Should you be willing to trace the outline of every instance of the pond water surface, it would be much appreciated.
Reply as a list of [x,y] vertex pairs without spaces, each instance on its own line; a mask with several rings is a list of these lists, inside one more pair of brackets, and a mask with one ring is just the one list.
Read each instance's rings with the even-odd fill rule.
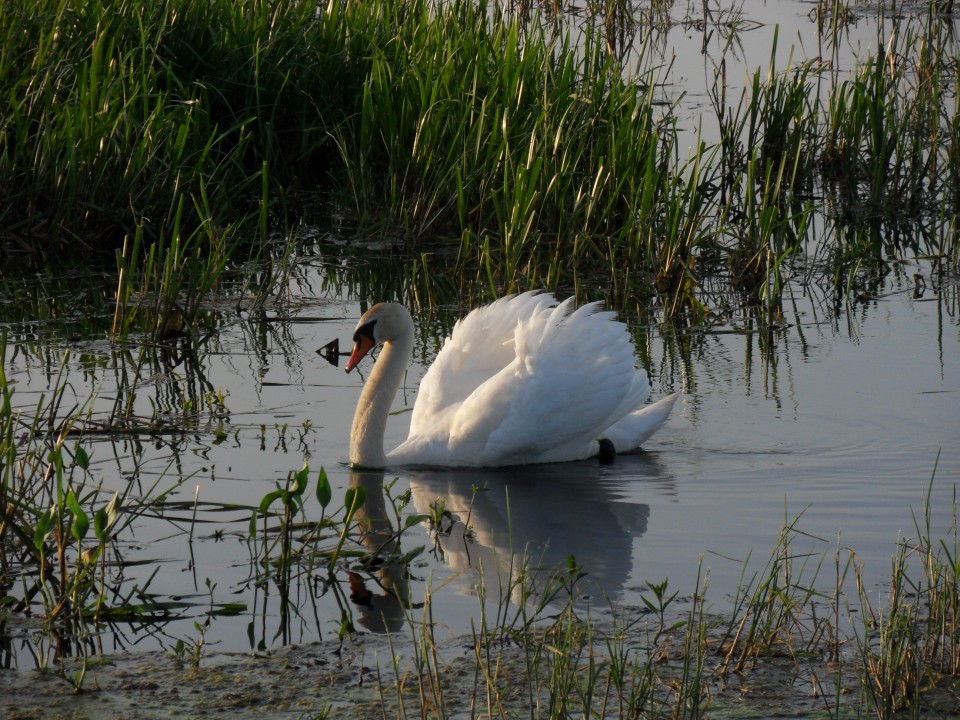
[[[424,553],[414,561],[409,600],[418,604],[430,589],[435,619],[452,634],[466,634],[477,615],[480,582],[494,598],[516,554],[525,550],[532,566],[551,570],[572,555],[588,574],[583,587],[600,609],[612,602],[637,605],[646,584],[669,578],[671,589],[694,592],[699,571],[709,572],[708,602],[723,613],[752,551],[751,568],[761,569],[782,525],[800,515],[801,546],[819,555],[852,548],[878,594],[882,593],[897,538],[913,535],[938,455],[939,465],[930,491],[932,531],[944,537],[955,522],[954,497],[960,474],[957,420],[960,388],[960,330],[956,282],[916,299],[908,272],[891,275],[881,295],[830,319],[811,297],[797,296],[784,328],[765,341],[745,323],[663,334],[655,328],[635,328],[652,375],[654,399],[677,390],[684,394],[667,425],[636,455],[619,456],[612,465],[588,462],[486,471],[409,471],[353,478],[345,463],[351,417],[363,378],[330,365],[314,351],[334,337],[348,341],[362,307],[355,299],[321,293],[323,262],[303,260],[289,313],[268,323],[239,322],[220,332],[202,357],[141,378],[140,414],[180,417],[191,385],[222,393],[225,411],[200,417],[189,431],[139,438],[89,437],[92,477],[109,489],[133,482],[165,489],[188,477],[174,497],[186,505],[163,520],[140,520],[124,542],[123,559],[148,562],[124,570],[128,587],[153,576],[148,589],[162,598],[192,598],[193,607],[157,626],[121,626],[103,636],[104,649],[167,647],[196,635],[192,620],[203,615],[206,603],[245,602],[246,611],[214,620],[206,634],[207,644],[221,650],[242,650],[332,637],[341,616],[328,595],[314,610],[308,587],[298,589],[304,614],[281,633],[275,590],[254,589],[247,532],[250,509],[304,462],[329,474],[336,507],[350,484],[364,484],[372,501],[394,477],[393,497],[412,489],[411,511],[427,513],[436,498],[473,532],[465,541],[461,525],[440,540],[445,553]],[[117,391],[108,348],[96,342],[77,342],[66,359],[67,408],[94,396],[94,419],[111,407]],[[5,360],[18,405],[27,410],[52,386],[60,363],[55,354],[32,354],[12,345]],[[358,629],[383,630],[380,614],[390,595],[371,585],[375,603],[353,607]],[[398,410],[412,405],[424,364],[414,363],[395,405]],[[425,526],[416,526],[402,538],[403,551],[434,544]],[[391,418],[386,445],[405,438],[406,413]],[[307,501],[305,520],[319,520],[319,504]],[[438,349],[426,340],[415,354],[429,359]],[[193,500],[201,502],[189,544]],[[215,513],[218,504],[237,504],[248,508]],[[820,579],[828,592],[834,579],[829,572]]]

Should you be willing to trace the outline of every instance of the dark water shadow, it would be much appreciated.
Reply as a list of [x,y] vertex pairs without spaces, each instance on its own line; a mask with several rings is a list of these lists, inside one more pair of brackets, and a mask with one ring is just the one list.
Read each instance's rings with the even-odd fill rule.
[[350,597],[354,610],[354,620],[367,631],[378,633],[401,631],[406,621],[405,608],[409,605],[410,595],[408,568],[401,555],[401,530],[394,524],[395,512],[389,505],[384,483],[385,476],[383,471],[370,470],[362,471],[351,469],[349,476],[350,488],[363,488],[364,501],[354,514],[359,541],[376,564],[366,576],[350,570],[348,577]]

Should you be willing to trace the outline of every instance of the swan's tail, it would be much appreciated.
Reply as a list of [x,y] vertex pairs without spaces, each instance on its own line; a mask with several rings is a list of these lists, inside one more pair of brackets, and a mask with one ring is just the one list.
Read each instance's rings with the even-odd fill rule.
[[630,413],[603,432],[602,437],[611,441],[617,453],[629,452],[637,449],[653,435],[667,420],[680,393],[674,393],[664,398]]

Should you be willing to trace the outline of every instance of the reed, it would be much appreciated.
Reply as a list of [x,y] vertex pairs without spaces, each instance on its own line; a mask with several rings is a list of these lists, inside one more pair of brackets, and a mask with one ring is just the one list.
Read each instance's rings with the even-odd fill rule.
[[[131,588],[121,588],[127,538],[144,514],[156,512],[188,478],[168,481],[168,487],[160,488],[166,476],[162,471],[152,485],[143,487],[131,482],[123,490],[109,491],[91,473],[92,450],[87,439],[74,433],[91,413],[87,406],[64,407],[65,378],[62,371],[68,360],[67,354],[49,393],[41,395],[34,408],[19,407],[0,367],[0,513],[0,563],[6,580],[10,572],[17,582],[4,582],[0,602],[5,612],[42,617],[41,631],[35,640],[40,648],[48,643],[55,648],[52,658],[44,649],[37,652],[43,666],[57,664],[74,655],[83,658],[97,646],[91,640],[101,624],[127,620],[148,619],[174,609],[178,604],[150,591],[152,576]],[[85,659],[78,674],[66,678],[79,690],[84,682]],[[0,355],[6,357],[6,334],[0,340]]]
[[[741,673],[761,655],[785,649],[792,655],[807,654],[816,649],[824,636],[824,627],[808,613],[822,594],[815,589],[823,560],[812,553],[798,553],[791,548],[798,534],[797,527],[799,517],[784,525],[765,568],[748,581],[741,582],[734,604],[735,610],[721,645],[725,657],[717,670],[722,674],[729,672]],[[812,571],[807,567],[808,562],[814,562]]]
[[[809,60],[754,74],[738,105],[728,107],[725,73],[719,67],[713,97],[722,137],[701,140],[687,158],[679,157],[675,108],[658,98],[669,68],[657,67],[655,31],[631,47],[631,74],[624,74],[623,45],[637,26],[621,2],[590,4],[587,23],[576,24],[559,6],[473,2],[329,3],[318,10],[297,2],[154,0],[147,2],[42,0],[41,5],[9,2],[0,22],[5,51],[0,56],[0,130],[7,150],[0,156],[0,186],[10,200],[0,211],[4,246],[25,246],[40,259],[59,242],[107,250],[122,248],[114,335],[121,338],[139,313],[151,335],[197,323],[190,310],[235,257],[262,254],[275,225],[294,227],[308,193],[318,189],[357,232],[398,236],[415,292],[428,300],[436,294],[438,256],[455,251],[457,274],[482,280],[488,295],[531,286],[590,288],[602,285],[612,303],[661,303],[667,315],[709,316],[722,302],[708,289],[723,268],[710,260],[719,247],[734,286],[775,318],[793,257],[806,246],[810,213],[821,213],[836,225],[837,254],[881,261],[905,243],[943,258],[956,258],[957,237],[949,222],[959,198],[956,95],[950,70],[957,43],[934,11],[892,24],[878,51],[847,77]],[[734,41],[744,21],[741,8],[725,13],[704,4],[704,24]],[[937,242],[905,240],[923,223]],[[840,33],[842,6],[821,9]],[[864,221],[874,229],[850,245],[845,240]],[[159,307],[129,306],[130,298],[158,298]],[[829,205],[804,202],[824,192]]]
[[[311,73],[303,73],[304,85],[288,82],[292,62],[307,70],[311,65],[310,46],[302,44],[305,29],[312,26],[310,10],[299,3],[209,3],[163,0],[140,3],[101,1],[43,0],[39,3],[7,2],[0,24],[5,49],[0,64],[5,101],[0,108],[0,127],[9,148],[0,163],[0,183],[12,201],[4,207],[6,237],[80,239],[95,249],[110,249],[141,223],[150,239],[173,227],[177,213],[188,212],[178,220],[193,228],[205,222],[204,211],[213,208],[216,222],[232,221],[245,213],[244,204],[259,197],[259,170],[266,160],[277,175],[296,173],[315,113],[309,98]],[[206,194],[218,201],[194,217],[192,203]]]

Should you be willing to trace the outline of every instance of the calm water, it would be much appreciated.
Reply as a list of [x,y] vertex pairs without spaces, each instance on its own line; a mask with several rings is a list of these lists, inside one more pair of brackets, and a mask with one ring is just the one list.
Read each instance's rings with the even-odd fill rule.
[[[151,580],[148,590],[162,597],[247,603],[248,610],[237,617],[215,619],[205,639],[219,651],[333,637],[339,612],[327,595],[314,610],[305,587],[299,600],[304,613],[288,637],[280,636],[275,588],[257,592],[250,583],[249,508],[214,513],[210,508],[230,503],[250,507],[305,463],[328,471],[338,505],[351,482],[365,484],[369,498],[382,497],[382,483],[397,478],[392,495],[412,490],[411,511],[426,512],[438,496],[473,532],[465,543],[461,523],[441,540],[443,554],[426,552],[417,559],[407,591],[415,604],[432,591],[434,617],[454,634],[466,633],[478,612],[477,588],[482,582],[491,596],[511,566],[511,553],[525,552],[532,565],[550,568],[573,555],[586,571],[593,604],[636,604],[646,582],[670,578],[670,588],[690,594],[700,573],[709,573],[708,600],[715,611],[726,612],[748,555],[755,570],[761,568],[783,524],[801,515],[797,547],[831,555],[837,547],[855,550],[870,585],[881,593],[897,538],[911,535],[939,452],[939,465],[931,490],[933,532],[946,534],[954,520],[954,493],[960,478],[960,299],[955,278],[915,299],[912,274],[922,273],[933,287],[929,266],[908,258],[866,302],[833,308],[816,289],[792,286],[783,329],[764,339],[740,318],[713,330],[636,328],[653,381],[654,399],[677,390],[684,394],[667,426],[639,453],[606,465],[590,462],[497,471],[413,472],[353,478],[345,466],[350,422],[363,378],[329,365],[313,351],[335,337],[347,344],[364,300],[325,290],[323,255],[303,260],[287,306],[260,319],[240,318],[211,340],[193,363],[162,357],[135,377],[105,341],[84,339],[70,345],[64,409],[90,402],[94,418],[108,414],[122,379],[138,384],[137,414],[170,418],[173,428],[190,418],[190,430],[142,438],[90,437],[92,482],[111,487],[167,488],[186,478],[173,498],[185,502],[176,522],[143,518],[122,549],[126,561],[148,561],[125,571],[126,588]],[[806,2],[751,3],[744,13],[756,25],[728,48],[732,89],[747,70],[768,67],[774,25],[781,22],[779,58],[820,52]],[[723,37],[710,35],[714,55],[700,55],[704,32],[678,25],[669,33],[663,56],[675,63],[669,92],[687,92],[692,138]],[[18,406],[28,412],[55,384],[66,343],[49,347],[9,345],[5,362]],[[103,649],[166,647],[196,636],[192,623],[198,611],[156,628],[125,626],[103,635]],[[412,406],[419,380],[443,330],[420,318],[426,331],[396,408]],[[877,38],[875,13],[852,28],[839,62],[845,67]],[[379,612],[390,601],[372,585],[375,611],[353,608],[358,628],[380,631]],[[404,535],[403,550],[434,543],[425,526]],[[405,437],[407,415],[400,413],[388,428],[387,446]],[[32,664],[22,637],[13,647],[21,668]],[[189,530],[194,499],[200,500],[191,544]],[[316,501],[306,503],[307,520],[319,518]]]
[[[695,349],[685,357],[655,330],[637,335],[647,338],[655,398],[679,389],[684,395],[667,426],[637,456],[620,456],[612,466],[589,462],[493,471],[423,471],[398,473],[393,496],[411,487],[414,510],[425,512],[437,497],[475,532],[464,543],[461,524],[442,540],[444,555],[425,553],[415,562],[409,597],[416,603],[432,588],[435,617],[454,633],[465,633],[478,612],[477,587],[482,579],[492,597],[510,565],[511,551],[526,552],[532,566],[550,568],[573,554],[587,572],[594,603],[636,603],[645,583],[669,578],[672,589],[692,592],[701,561],[710,578],[708,596],[716,611],[727,609],[749,552],[758,570],[775,543],[781,525],[804,511],[798,528],[823,542],[799,537],[798,547],[830,555],[838,545],[854,549],[879,593],[898,537],[914,534],[912,512],[919,512],[938,452],[941,456],[932,491],[933,531],[946,534],[953,520],[952,504],[960,473],[957,420],[960,395],[960,336],[957,283],[914,300],[912,283],[891,278],[883,296],[830,320],[811,299],[799,296],[768,351],[761,351],[759,337],[736,322],[717,331],[693,330],[680,339]],[[248,650],[254,642],[304,641],[331,636],[339,615],[329,597],[294,626],[293,636],[277,638],[276,592],[258,596],[246,582],[251,572],[246,533],[249,511],[205,512],[201,504],[191,552],[188,531],[192,501],[253,505],[307,460],[314,470],[325,467],[335,488],[335,506],[352,479],[346,466],[349,426],[362,378],[331,366],[313,351],[336,336],[347,343],[361,308],[352,298],[298,296],[284,321],[235,325],[220,334],[193,373],[182,367],[145,377],[139,396],[144,416],[193,385],[225,392],[227,438],[219,443],[201,418],[192,432],[144,439],[136,454],[132,441],[92,438],[93,477],[114,488],[129,481],[166,490],[181,476],[190,476],[175,497],[188,503],[176,522],[143,520],[124,549],[124,559],[151,562],[124,572],[131,585],[157,571],[148,590],[163,596],[205,599],[212,582],[214,602],[246,601],[249,610],[238,617],[216,619],[206,636],[219,649]],[[112,406],[114,372],[90,361],[106,348],[81,342],[70,354],[67,407],[94,394],[97,409]],[[51,387],[59,362],[8,348],[7,366],[21,406],[32,407],[40,390]],[[191,619],[181,619],[149,634],[131,626],[104,637],[106,648],[172,646],[176,639],[195,636]],[[375,598],[375,612],[355,607],[357,626],[377,631],[385,598]],[[412,403],[423,366],[414,364],[395,407]],[[403,550],[433,543],[425,528],[419,526],[403,539]],[[399,414],[388,430],[387,445],[405,437],[407,415]],[[320,266],[303,265],[303,289],[320,286]],[[382,492],[383,477],[360,477],[372,499]],[[307,520],[319,518],[318,503],[307,501]],[[427,343],[417,351],[430,358],[437,349]],[[129,459],[141,452],[141,463],[135,469]]]

